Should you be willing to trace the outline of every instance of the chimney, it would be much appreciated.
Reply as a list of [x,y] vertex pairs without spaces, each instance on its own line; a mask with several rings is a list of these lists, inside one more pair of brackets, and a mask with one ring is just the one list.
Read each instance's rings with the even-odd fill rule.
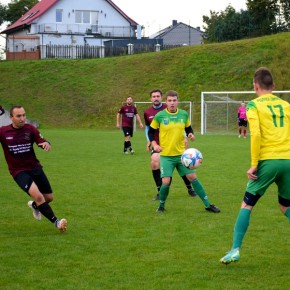
[[177,24],[177,20],[173,20],[172,22],[172,26],[176,26]]

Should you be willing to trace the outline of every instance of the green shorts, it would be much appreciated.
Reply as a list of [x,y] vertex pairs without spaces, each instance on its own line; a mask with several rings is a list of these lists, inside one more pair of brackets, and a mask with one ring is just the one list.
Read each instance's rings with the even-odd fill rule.
[[258,179],[256,180],[249,180],[247,186],[246,191],[254,195],[263,195],[268,187],[275,182],[278,187],[278,195],[285,199],[290,200],[290,160],[264,160],[259,162],[258,167],[257,173]]
[[175,168],[176,168],[180,176],[182,176],[195,172],[195,170],[189,169],[184,166],[181,162],[181,155],[177,155],[179,156],[160,156],[160,163],[161,177],[172,177],[173,172]]

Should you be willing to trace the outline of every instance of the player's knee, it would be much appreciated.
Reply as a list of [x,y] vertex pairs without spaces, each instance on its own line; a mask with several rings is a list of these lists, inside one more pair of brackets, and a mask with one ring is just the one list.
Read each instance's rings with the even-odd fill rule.
[[281,211],[283,207],[284,211],[282,212],[285,212],[286,211],[289,206],[290,208],[290,200],[284,198],[280,196],[278,196],[278,198],[279,204]]
[[166,186],[170,186],[172,181],[172,177],[166,177],[162,178],[162,184],[164,184]]
[[197,177],[196,173],[190,173],[192,174],[187,174],[186,177],[191,183],[193,181],[198,178]]
[[48,202],[52,202],[53,200],[53,194],[51,193],[49,194],[44,194],[45,201]]
[[245,192],[244,198],[243,200],[245,204],[251,206],[255,206],[255,205],[260,198],[262,196],[258,194],[254,195],[248,192]]

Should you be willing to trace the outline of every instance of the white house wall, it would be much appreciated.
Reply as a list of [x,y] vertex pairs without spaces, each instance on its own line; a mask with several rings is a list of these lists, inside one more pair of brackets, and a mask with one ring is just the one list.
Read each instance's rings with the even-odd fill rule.
[[[73,32],[86,32],[86,29],[92,25],[107,26],[130,26],[130,24],[123,16],[104,0],[81,0],[83,1],[75,0],[61,0],[40,17],[37,22],[37,26],[43,24],[49,26],[49,24],[56,24],[61,29],[62,26],[69,25],[71,26]],[[98,23],[82,24],[75,23],[75,11],[77,10],[98,11]],[[63,18],[61,23],[56,23],[56,9],[63,9]]]
[[99,46],[104,44],[102,43],[106,40],[92,37],[86,37],[78,35],[64,35],[60,36],[52,34],[45,34],[40,37],[40,43],[38,44],[45,45],[82,45],[87,44],[91,45],[95,45]]
[[[73,44],[78,45],[83,45],[87,43],[91,45],[101,45],[113,35],[120,37],[135,37],[134,30],[133,32],[128,20],[105,0],[60,0],[31,24],[30,31],[24,30],[20,33],[17,32],[15,35],[30,35],[39,36],[39,41],[38,45],[44,45],[48,44],[53,45],[69,45]],[[75,15],[77,10],[86,11],[94,11],[98,12],[97,20],[92,23],[75,23]],[[62,9],[62,22],[56,22],[56,9]],[[103,36],[103,39],[91,34],[98,33]],[[14,50],[10,48],[12,52]]]

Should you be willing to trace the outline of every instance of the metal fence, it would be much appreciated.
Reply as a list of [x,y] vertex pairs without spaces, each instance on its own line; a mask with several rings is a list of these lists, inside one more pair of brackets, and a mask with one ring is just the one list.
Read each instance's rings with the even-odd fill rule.
[[[78,59],[99,58],[106,57],[119,56],[131,54],[137,54],[142,53],[153,52],[157,51],[155,44],[136,44],[128,50],[128,46],[102,46],[80,45],[49,45],[41,46],[41,58],[45,58],[52,59],[50,58],[61,59]],[[161,46],[159,50],[166,50],[179,47],[182,45],[166,45]]]
[[101,51],[102,47],[98,46],[82,45],[78,45],[74,46],[70,45],[45,45],[47,46],[42,46],[42,58],[70,59],[75,58],[81,59],[88,58],[100,58],[101,56]]

